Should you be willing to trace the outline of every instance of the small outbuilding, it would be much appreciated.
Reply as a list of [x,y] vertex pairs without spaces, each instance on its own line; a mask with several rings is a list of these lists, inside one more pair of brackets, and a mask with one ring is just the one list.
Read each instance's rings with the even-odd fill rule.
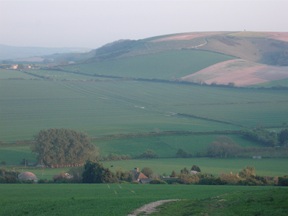
[[22,181],[37,182],[38,180],[37,176],[33,173],[31,172],[23,172],[19,174],[18,177],[19,180]]
[[145,175],[141,172],[140,173],[139,168],[133,168],[135,169],[131,171],[132,173],[132,178],[133,182],[145,183],[144,184],[151,182],[150,181],[152,180],[150,179]]

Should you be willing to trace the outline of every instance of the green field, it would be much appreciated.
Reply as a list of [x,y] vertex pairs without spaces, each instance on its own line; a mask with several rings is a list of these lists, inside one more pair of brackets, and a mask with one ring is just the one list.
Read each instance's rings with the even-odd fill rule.
[[134,160],[112,161],[102,163],[107,167],[112,170],[124,170],[129,171],[136,167],[140,167],[140,171],[144,167],[149,167],[155,172],[153,173],[161,175],[163,174],[170,175],[173,170],[179,173],[181,169],[185,168],[191,169],[192,165],[198,165],[203,173],[209,173],[215,175],[219,175],[223,173],[231,173],[229,172],[237,173],[247,166],[251,166],[255,167],[257,175],[262,176],[283,176],[288,174],[288,169],[286,165],[288,161],[288,159],[284,158],[272,159],[255,159],[245,158],[241,159],[237,158],[228,159],[206,158],[191,158],[187,159],[177,158],[170,159],[155,159],[151,160],[144,159],[140,160]]
[[177,202],[173,202],[162,206],[159,208],[159,212],[150,215],[157,216],[174,216],[197,215],[213,215],[217,216],[228,215],[238,215],[253,216],[257,215],[266,216],[276,215],[280,216],[286,216],[288,208],[287,191],[282,189],[273,189],[275,190],[251,191],[245,191],[234,193],[229,193],[222,195],[210,198],[197,200],[185,200]]
[[19,71],[14,70],[0,69],[0,80],[5,80],[22,79],[20,80],[27,79],[33,79],[36,77],[31,76]]
[[92,75],[96,74],[101,75],[105,75],[134,78],[163,79],[170,80],[191,74],[197,71],[216,63],[234,58],[234,57],[212,52],[193,50],[172,50],[174,51],[169,51],[146,55],[133,56],[128,58],[123,58],[110,60],[106,60],[99,62],[88,63],[64,67],[66,69],[76,71],[84,72]]
[[[100,139],[93,142],[100,150],[101,155],[104,156],[111,154],[127,155],[128,154],[133,157],[138,156],[144,152],[148,149],[152,150],[156,153],[158,157],[175,157],[178,149],[183,149],[189,153],[194,156],[199,156],[204,155],[207,151],[208,146],[216,139],[220,136],[216,134],[212,135],[207,134],[191,135],[187,134],[185,135],[177,134],[172,135],[164,135],[137,137],[129,137],[108,139]],[[226,135],[236,143],[241,146],[246,147],[259,147],[259,144],[249,141],[243,138],[239,135]]]
[[269,187],[252,187],[218,186],[200,186],[174,185],[152,185],[114,184],[83,184],[79,185],[75,184],[56,184],[51,185],[19,184],[2,184],[0,187],[0,203],[1,201],[0,215],[9,215],[13,216],[28,215],[64,215],[86,215],[117,216],[126,215],[130,213],[135,209],[143,205],[154,201],[166,199],[184,199],[192,201],[198,199],[203,199],[218,196],[225,194],[254,191],[256,195],[259,191],[276,192]]
[[[287,91],[283,90],[232,89],[170,84],[129,81],[91,82],[71,81],[67,82],[61,81],[15,80],[0,80],[1,121],[0,130],[0,141],[30,140],[40,129],[51,128],[70,128],[86,132],[92,137],[108,134],[114,134],[171,131],[188,131],[201,132],[225,130],[236,130],[259,126],[269,127],[276,126],[280,127],[288,120],[288,108]],[[186,116],[177,115],[177,113],[185,114]]]

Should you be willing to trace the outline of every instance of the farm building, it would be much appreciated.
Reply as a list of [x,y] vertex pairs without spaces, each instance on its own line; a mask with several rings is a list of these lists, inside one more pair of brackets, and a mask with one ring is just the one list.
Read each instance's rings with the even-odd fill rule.
[[148,183],[152,180],[150,179],[145,175],[141,172],[140,173],[139,168],[135,168],[131,171],[132,173],[132,178],[133,182],[146,183]]
[[18,179],[21,181],[26,181],[37,182],[38,180],[35,174],[31,172],[23,172],[18,175]]

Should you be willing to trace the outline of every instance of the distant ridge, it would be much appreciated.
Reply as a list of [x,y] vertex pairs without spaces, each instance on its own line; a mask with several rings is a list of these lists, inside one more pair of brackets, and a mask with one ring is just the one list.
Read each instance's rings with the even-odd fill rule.
[[[113,61],[117,61],[118,66],[114,69],[110,67],[106,67],[108,75],[116,75],[111,72],[118,69],[122,62],[133,61],[134,77],[143,77],[147,78],[147,73],[152,70],[154,65],[155,70],[161,68],[161,65],[168,64],[167,59],[162,62],[156,57],[165,53],[174,52],[178,52],[179,55],[169,59],[169,64],[174,65],[179,65],[179,68],[175,67],[175,75],[170,71],[172,79],[182,81],[197,83],[243,86],[248,86],[280,80],[288,80],[288,33],[284,32],[251,32],[243,31],[241,32],[195,32],[174,34],[159,36],[138,40],[121,40],[113,42],[91,51],[88,59],[84,60],[81,64],[92,64],[96,70],[102,62]],[[202,61],[204,56],[195,56],[191,60],[191,65],[186,64],[186,69],[182,67],[183,62],[179,52],[183,53],[188,52],[204,51],[208,53],[217,53],[226,55],[232,58],[217,62],[195,72],[195,58],[200,58],[196,61]],[[164,77],[168,70],[164,71],[157,70],[157,74],[162,73],[160,77]],[[127,76],[127,73],[117,72],[117,76]],[[134,61],[136,57],[140,61],[137,71],[137,65]],[[133,70],[128,65],[123,71]],[[179,77],[180,73],[177,70],[187,74]],[[147,60],[149,56],[151,57],[149,61]],[[189,74],[188,66],[191,70]],[[139,74],[140,69],[143,73]],[[129,77],[133,76],[130,72]]]
[[88,50],[90,49],[82,48],[55,48],[35,47],[25,47],[11,46],[0,44],[0,60],[10,60],[26,58],[43,56],[50,55],[57,53],[69,53],[74,52],[72,53],[77,53],[81,52],[81,53],[90,51]]

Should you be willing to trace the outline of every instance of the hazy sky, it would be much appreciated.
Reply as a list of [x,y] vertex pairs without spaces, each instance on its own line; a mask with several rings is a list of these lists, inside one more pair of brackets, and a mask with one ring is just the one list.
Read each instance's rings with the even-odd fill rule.
[[288,0],[0,0],[0,44],[23,46],[64,47],[79,47],[96,48],[110,42],[120,39],[139,39],[159,35],[183,32],[214,31],[241,31],[245,29],[249,31],[288,31]]

